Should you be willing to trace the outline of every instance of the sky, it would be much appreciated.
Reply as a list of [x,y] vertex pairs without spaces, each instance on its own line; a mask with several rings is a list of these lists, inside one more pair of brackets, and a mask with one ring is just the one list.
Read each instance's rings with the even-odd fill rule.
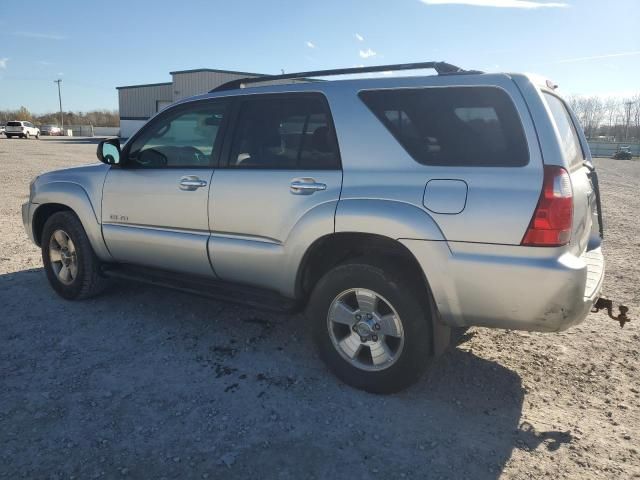
[[177,1],[154,0],[50,1],[32,0],[26,3],[6,1],[0,10],[0,109],[26,107],[37,114],[59,110],[56,79],[61,77],[64,110],[117,109],[118,101],[116,86],[171,81],[169,71],[198,68],[213,68],[273,74],[318,69],[441,60],[466,68],[494,72],[529,72],[541,74],[559,84],[562,94],[629,95],[640,92],[640,0],[309,0]]

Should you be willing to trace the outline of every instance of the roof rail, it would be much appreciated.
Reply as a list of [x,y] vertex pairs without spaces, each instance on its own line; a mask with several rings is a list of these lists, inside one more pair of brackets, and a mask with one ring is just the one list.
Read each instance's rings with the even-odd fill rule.
[[249,83],[259,83],[269,81],[291,79],[301,79],[309,77],[342,75],[364,73],[424,69],[434,69],[439,75],[454,74],[462,74],[483,73],[475,70],[465,70],[449,63],[432,61],[433,62],[426,62],[358,67],[324,70],[311,71],[276,75],[266,75],[254,77],[249,77],[232,80],[222,84],[211,90],[209,93],[240,88]]

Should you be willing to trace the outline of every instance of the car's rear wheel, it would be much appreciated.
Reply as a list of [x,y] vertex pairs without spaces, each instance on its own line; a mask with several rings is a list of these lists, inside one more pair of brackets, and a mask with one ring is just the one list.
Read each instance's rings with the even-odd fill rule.
[[429,363],[432,343],[431,314],[426,289],[419,286],[422,282],[420,277],[407,274],[393,262],[362,258],[348,262],[332,269],[317,284],[308,303],[307,315],[312,323],[313,337],[321,357],[336,376],[351,386],[375,393],[391,393],[404,389],[419,379]]
[[31,138],[30,137],[30,136],[29,132],[25,132],[24,134],[24,138],[27,139]]
[[80,221],[74,213],[67,211],[53,214],[46,222],[44,226],[41,241],[42,258],[47,277],[53,289],[63,298],[73,300],[87,298],[97,293],[100,289],[102,282],[100,274],[100,263],[93,250]]

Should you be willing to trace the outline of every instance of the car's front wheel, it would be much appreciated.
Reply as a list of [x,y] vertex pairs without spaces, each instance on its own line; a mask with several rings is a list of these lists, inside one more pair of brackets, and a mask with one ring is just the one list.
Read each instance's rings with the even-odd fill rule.
[[80,221],[74,213],[67,211],[54,213],[46,222],[44,226],[41,241],[42,258],[47,277],[53,289],[61,296],[66,299],[72,300],[88,298],[98,292],[102,283],[100,273],[100,263],[93,250]]
[[320,356],[336,376],[351,386],[375,393],[392,393],[403,389],[414,383],[424,372],[430,360],[432,340],[430,308],[425,288],[420,288],[421,278],[408,273],[393,262],[362,258],[341,265],[331,270],[317,283],[308,304],[307,315],[312,323],[313,336]]

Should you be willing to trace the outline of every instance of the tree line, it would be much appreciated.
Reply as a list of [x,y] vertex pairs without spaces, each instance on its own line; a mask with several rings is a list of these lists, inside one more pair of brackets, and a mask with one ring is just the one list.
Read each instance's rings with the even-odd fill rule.
[[574,96],[568,97],[567,101],[578,118],[587,138],[592,139],[602,138],[604,140],[620,142],[640,142],[640,93],[633,96],[627,97]]
[[[119,126],[119,115],[117,110],[94,110],[86,112],[63,112],[64,125],[82,125],[105,126],[115,127]],[[6,122],[14,120],[29,121],[37,125],[53,125],[60,126],[60,113],[33,114],[25,107],[23,106],[16,110],[0,110],[0,124],[6,124]]]

